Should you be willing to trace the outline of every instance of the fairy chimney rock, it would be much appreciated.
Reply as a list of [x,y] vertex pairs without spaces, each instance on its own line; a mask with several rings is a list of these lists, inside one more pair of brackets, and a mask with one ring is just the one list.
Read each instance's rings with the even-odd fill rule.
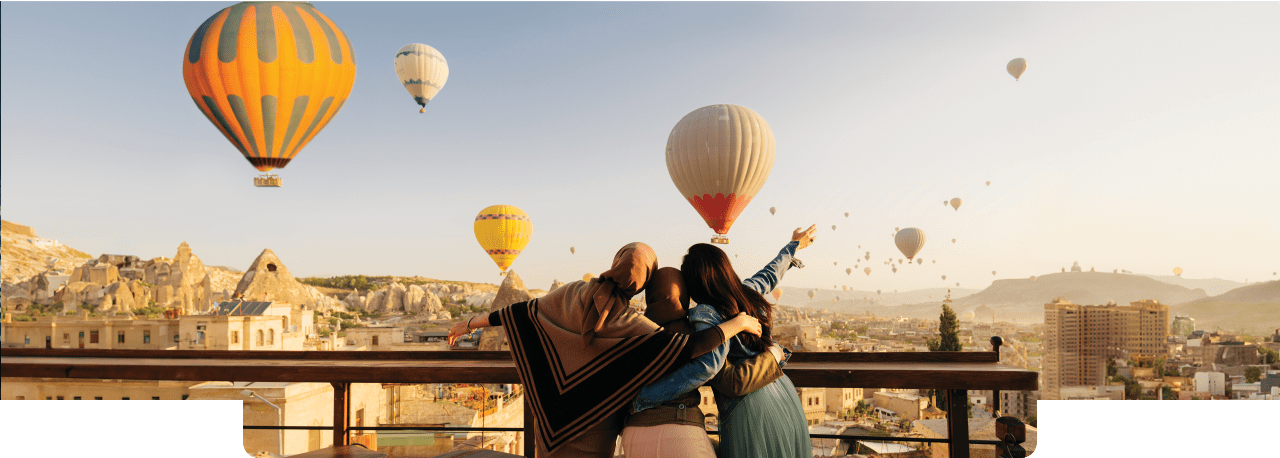
[[261,301],[286,302],[294,306],[310,305],[312,300],[306,288],[293,277],[287,268],[275,254],[269,249],[264,249],[245,272],[235,291],[235,295],[249,301]]
[[[532,296],[525,287],[522,280],[513,270],[509,270],[490,306],[490,311],[495,311],[513,304],[531,300]],[[504,330],[500,327],[484,328],[478,350],[496,351],[503,350],[506,338]]]

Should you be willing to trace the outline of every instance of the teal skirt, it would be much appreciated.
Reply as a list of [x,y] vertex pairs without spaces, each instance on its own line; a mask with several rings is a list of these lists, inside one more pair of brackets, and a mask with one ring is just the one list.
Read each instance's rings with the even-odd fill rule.
[[807,424],[802,405],[795,388],[788,376],[784,375],[773,383],[743,397],[726,417],[720,419],[720,442],[717,452],[718,458],[812,458],[813,454]]

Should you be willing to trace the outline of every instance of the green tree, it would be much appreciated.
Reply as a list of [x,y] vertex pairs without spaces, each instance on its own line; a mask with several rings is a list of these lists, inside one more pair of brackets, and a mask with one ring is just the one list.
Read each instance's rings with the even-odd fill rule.
[[962,348],[958,338],[958,322],[957,317],[953,309],[949,305],[951,300],[949,291],[942,305],[942,311],[939,317],[940,322],[939,327],[939,339],[928,339],[926,343],[930,351],[961,351]]
[[1257,347],[1259,353],[1264,355],[1264,364],[1273,364],[1280,360],[1280,355],[1277,351],[1262,347]]
[[1164,400],[1176,400],[1178,399],[1177,395],[1171,387],[1167,386],[1161,386],[1162,398]]
[[1028,416],[1025,423],[1033,427],[1037,427],[1038,429],[1037,423],[1038,425],[1038,417],[1036,416]]
[[1261,377],[1261,368],[1256,366],[1252,366],[1247,368],[1244,372],[1246,383],[1256,383],[1260,381]]

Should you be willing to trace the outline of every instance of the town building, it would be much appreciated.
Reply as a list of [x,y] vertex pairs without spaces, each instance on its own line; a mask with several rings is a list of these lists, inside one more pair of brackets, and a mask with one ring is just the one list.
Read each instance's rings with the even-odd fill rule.
[[1195,322],[1193,318],[1183,315],[1176,315],[1173,319],[1171,326],[1171,335],[1178,336],[1186,336],[1195,330]]
[[1204,393],[1213,396],[1225,396],[1226,382],[1225,374],[1221,372],[1215,372],[1206,371],[1202,372],[1197,372],[1194,376],[1194,391],[1197,393]]
[[806,419],[808,425],[819,425],[826,421],[826,388],[796,388]]
[[1060,400],[1124,400],[1125,396],[1125,385],[1091,385],[1089,386],[1065,386],[1060,388]]
[[1113,305],[1078,305],[1065,300],[1056,299],[1044,307],[1045,332],[1042,380],[1043,386],[1042,399],[1061,399],[1060,390],[1063,386],[1105,385],[1106,381],[1106,361],[1111,358],[1150,359],[1164,356],[1167,352],[1165,344],[1169,331],[1168,306],[1153,300],[1134,301],[1127,306]]

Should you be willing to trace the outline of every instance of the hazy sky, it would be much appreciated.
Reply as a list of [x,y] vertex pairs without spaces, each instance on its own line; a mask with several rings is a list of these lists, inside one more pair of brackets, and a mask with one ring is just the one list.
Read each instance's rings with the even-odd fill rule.
[[[708,241],[712,233],[672,184],[663,160],[667,135],[683,114],[711,103],[749,106],[768,121],[778,141],[773,174],[728,234],[739,274],[751,275],[788,240],[792,228],[818,224],[819,241],[799,254],[809,267],[788,274],[786,285],[904,290],[960,283],[967,288],[984,288],[991,280],[1055,272],[1078,259],[1083,267],[1163,274],[1180,265],[1188,278],[1272,279],[1280,260],[1280,3],[368,3],[316,2],[316,6],[344,30],[354,47],[359,72],[342,112],[281,173],[285,188],[251,187],[256,172],[194,106],[182,81],[180,58],[197,25],[230,3],[0,3],[3,104],[0,109],[4,217],[83,251],[172,257],[183,240],[208,264],[245,268],[264,247],[275,251],[295,275],[390,274],[497,283],[499,271],[473,238],[472,219],[485,206],[510,203],[533,218],[533,240],[513,266],[531,288],[604,270],[620,245],[641,240],[657,248],[663,265],[677,265],[689,244]],[[392,64],[395,51],[413,42],[431,44],[449,60],[450,80],[423,115],[397,80]],[[891,238],[894,227],[920,227],[929,237],[920,257],[938,262],[891,271],[882,261],[900,257]],[[1024,56],[1030,64],[1020,83],[1004,72],[1007,61]],[[872,274],[845,275],[870,250]],[[965,201],[958,212],[939,203],[957,195]]]

